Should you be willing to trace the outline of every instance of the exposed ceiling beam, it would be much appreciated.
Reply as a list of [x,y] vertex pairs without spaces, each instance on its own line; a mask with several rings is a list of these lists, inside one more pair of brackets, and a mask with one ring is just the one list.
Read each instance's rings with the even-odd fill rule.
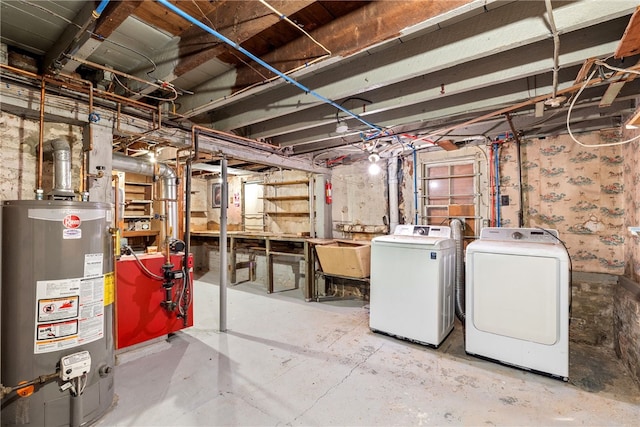
[[[419,77],[360,95],[372,101],[366,107],[366,112],[354,111],[365,117],[402,107],[417,105],[432,100],[439,99],[477,89],[511,81],[528,79],[532,96],[542,94],[540,85],[545,84],[553,66],[549,41],[541,41],[536,44],[501,53],[432,73],[426,79]],[[279,146],[298,140],[299,136],[294,133],[304,129],[330,124],[335,127],[336,111],[328,106],[319,106],[298,112],[295,116],[284,116],[251,126],[247,134],[256,139],[269,139],[276,136]],[[565,35],[566,45],[576,50],[567,50],[560,58],[564,67],[579,64],[586,55],[601,56],[610,53],[617,43],[616,39],[606,42],[607,36],[616,37],[609,26],[601,28],[597,27]],[[361,127],[359,123],[340,113],[339,117],[354,128]],[[560,84],[571,85],[572,76],[565,74],[570,79]],[[602,43],[598,46],[596,39]]]
[[90,34],[92,33],[98,34],[103,39],[108,38],[127,17],[132,14],[143,1],[116,1],[110,3],[97,20],[93,14],[96,4],[92,1],[88,1],[68,26],[60,37],[46,53],[43,64],[45,70],[55,70],[67,73],[74,72],[81,63],[64,58],[64,53],[72,53],[76,57],[86,60],[98,47],[103,42]]
[[[397,2],[393,1],[373,2],[311,33],[312,37],[331,51],[334,59],[346,57],[386,40],[400,36],[403,29],[427,19],[437,17],[439,13],[445,12],[465,4],[474,3],[478,9],[482,7],[479,2],[461,1],[440,1],[427,3],[420,1]],[[225,99],[231,94],[218,90],[220,82],[214,79],[194,89],[195,95],[182,97],[180,101],[182,105],[181,112],[189,117],[204,113],[218,106],[216,101]],[[301,38],[274,52],[261,58],[266,62],[280,68],[281,72],[294,69],[303,63],[300,52],[324,53],[307,38]],[[260,81],[254,71],[242,67],[239,75],[235,69],[232,73],[237,85],[243,87]],[[314,71],[323,67],[322,62],[311,67]],[[228,76],[220,76],[220,79],[230,80]],[[326,63],[331,64],[334,60],[329,59]],[[390,18],[387,28],[387,14]],[[353,32],[354,25],[358,30]]]
[[[200,28],[189,23],[181,17],[167,10],[168,15],[163,19],[182,24],[174,27],[185,29],[176,34],[176,38],[169,49],[164,49],[154,60],[158,65],[153,74],[159,80],[171,82],[189,73],[199,67],[204,67],[213,62],[220,62],[219,57],[227,51],[227,47],[221,41],[211,34],[203,32]],[[210,26],[215,22],[215,30],[240,45],[254,35],[270,27],[281,19],[258,1],[221,1],[213,4],[203,17],[199,10],[195,13],[189,12],[193,17],[202,21],[205,25]],[[277,1],[272,4],[287,15],[292,14],[312,3],[313,0]],[[136,90],[144,94],[152,92],[155,88],[149,87],[140,87]],[[184,9],[188,2],[178,2],[177,7]],[[150,20],[153,25],[157,19],[151,20],[147,14],[142,14],[143,18]],[[145,72],[137,73],[137,77],[146,77]],[[233,64],[228,64],[227,69],[231,69]]]
[[[360,94],[370,90],[425,75],[539,41],[550,40],[551,35],[544,19],[545,8],[543,2],[529,2],[526,9],[515,2],[495,9],[486,14],[486,19],[480,19],[470,22],[460,22],[403,43],[401,49],[377,50],[373,55],[361,54],[329,70],[325,69],[300,81],[330,99],[339,99]],[[224,110],[224,117],[217,117],[214,112],[212,127],[220,129],[237,129],[262,121],[267,117],[273,118],[302,111],[315,106],[321,102],[292,88],[280,89],[277,94],[273,91],[266,91],[245,101],[241,98],[228,100]],[[594,3],[565,4],[554,11],[558,29],[565,33],[629,14],[631,1],[611,2],[607,15],[603,18],[601,5]],[[192,97],[182,97],[180,101],[187,102]]]
[[633,14],[625,31],[619,45],[614,54],[615,58],[622,58],[634,55],[640,53],[640,6],[638,6]]

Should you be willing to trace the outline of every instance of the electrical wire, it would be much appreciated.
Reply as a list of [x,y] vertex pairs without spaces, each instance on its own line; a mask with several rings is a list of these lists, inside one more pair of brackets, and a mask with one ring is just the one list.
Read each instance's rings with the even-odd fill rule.
[[322,44],[313,38],[309,33],[305,31],[302,27],[291,20],[284,14],[283,14],[276,9],[264,0],[260,0],[260,2],[280,17],[280,19],[283,19],[290,24],[300,31],[311,40],[311,41],[322,49],[330,56],[333,53]]
[[567,254],[569,261],[569,319],[571,319],[572,307],[572,273],[573,269],[572,264],[572,260],[568,249],[564,241],[562,240],[553,233],[545,228],[539,227],[534,227],[547,233],[557,240],[557,241],[561,243],[565,250]]
[[152,278],[160,281],[164,281],[164,277],[162,276],[157,275],[148,270],[141,261],[130,246],[129,245],[125,245],[125,249],[127,249],[134,257],[141,268],[148,276]]
[[[640,135],[624,141],[620,141],[611,143],[595,144],[585,144],[576,139],[571,130],[570,123],[570,119],[573,108],[577,100],[588,85],[594,75],[598,70],[598,68],[594,68],[594,69],[588,77],[580,88],[576,95],[571,102],[567,112],[566,127],[569,135],[574,142],[581,146],[589,148],[608,147],[622,145],[632,142],[636,140],[640,139]],[[633,70],[616,69],[620,71],[631,72],[640,74],[640,72]],[[617,67],[613,67],[614,69]]]
[[139,92],[134,91],[129,88],[125,85],[118,79],[117,74],[114,73],[113,76],[114,80],[124,89],[128,92],[138,96],[142,96],[148,98],[160,101],[164,101],[173,102],[178,98],[178,94],[173,85],[168,84],[162,86],[171,90],[174,94],[172,98],[165,98],[157,97]]

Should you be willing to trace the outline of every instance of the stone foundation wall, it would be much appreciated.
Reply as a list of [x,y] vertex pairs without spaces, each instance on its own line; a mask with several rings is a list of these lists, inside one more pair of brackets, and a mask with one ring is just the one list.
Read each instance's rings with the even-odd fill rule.
[[570,332],[570,340],[573,342],[612,348],[614,344],[614,290],[617,286],[618,276],[605,274],[576,272],[574,271],[572,276],[572,296]]
[[640,384],[640,284],[633,282],[625,277],[620,277],[620,285],[615,288],[614,300],[615,312],[614,322],[615,328],[615,350],[617,355],[629,369],[635,380]]

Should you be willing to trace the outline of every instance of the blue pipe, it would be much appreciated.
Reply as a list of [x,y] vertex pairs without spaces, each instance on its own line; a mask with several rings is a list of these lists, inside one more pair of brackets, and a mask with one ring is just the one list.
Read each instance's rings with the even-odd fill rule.
[[96,20],[104,10],[110,1],[111,0],[102,0],[98,6],[94,11],[92,14],[93,15]]
[[414,199],[415,219],[414,224],[418,226],[418,204],[417,171],[417,157],[416,150],[417,149],[413,148],[413,166],[414,188]]
[[304,92],[312,95],[324,102],[351,116],[367,126],[381,131],[383,129],[367,121],[358,115],[353,113],[337,103],[317,93],[276,69],[272,66],[248,51],[233,41],[199,21],[166,0],[156,0],[160,3],[178,15],[209,33],[255,61],[278,76],[302,90]]
[[494,152],[494,169],[495,191],[496,196],[495,198],[496,218],[496,222],[495,227],[501,227],[500,208],[500,183],[499,160],[499,146],[498,142],[493,144]]

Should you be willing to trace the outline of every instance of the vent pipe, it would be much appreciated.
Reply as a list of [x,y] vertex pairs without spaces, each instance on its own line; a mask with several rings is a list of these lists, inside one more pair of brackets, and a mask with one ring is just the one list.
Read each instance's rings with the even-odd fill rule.
[[[158,175],[163,181],[161,198],[168,201],[168,205],[167,220],[171,230],[171,237],[179,240],[177,227],[178,223],[177,200],[177,176],[174,170],[164,163],[158,163]],[[113,153],[112,169],[124,172],[129,172],[152,177],[156,176],[156,166],[151,162],[117,153]]]
[[43,153],[52,153],[54,162],[54,182],[52,191],[48,195],[49,198],[55,200],[74,200],[75,194],[72,188],[71,169],[71,153],[70,144],[67,138],[57,138],[43,143]]
[[455,311],[456,315],[464,326],[466,316],[465,311],[465,285],[464,249],[463,223],[458,217],[451,220],[450,225],[452,229],[453,238],[455,241],[456,258],[455,273]]

